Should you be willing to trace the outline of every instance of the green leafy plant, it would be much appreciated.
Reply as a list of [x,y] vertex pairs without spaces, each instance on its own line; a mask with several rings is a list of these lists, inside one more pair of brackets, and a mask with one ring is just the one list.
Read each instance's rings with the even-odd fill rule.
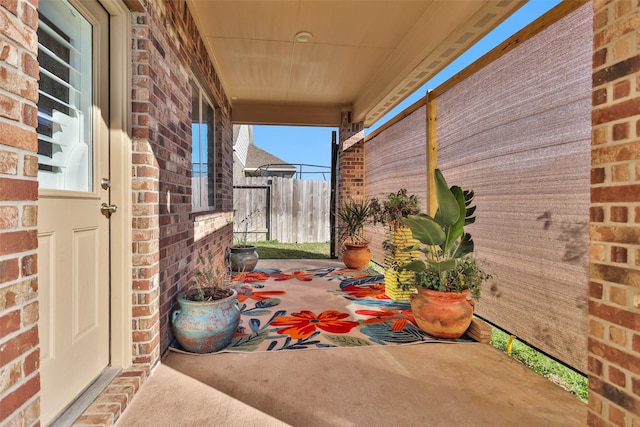
[[405,249],[407,251],[419,250],[423,254],[422,259],[412,261],[395,268],[416,272],[410,283],[399,283],[403,289],[409,289],[413,286],[448,292],[461,292],[468,289],[475,298],[479,298],[480,288],[483,282],[491,278],[478,264],[473,256],[474,244],[470,234],[464,231],[464,227],[475,221],[475,206],[471,206],[474,195],[473,191],[464,191],[458,186],[449,187],[440,170],[436,169],[434,173],[436,198],[438,203],[438,209],[433,217],[423,213],[408,216],[402,220],[412,231],[413,236],[423,245],[412,246]]
[[343,204],[340,209],[336,212],[336,216],[342,221],[341,228],[341,240],[344,241],[348,240],[353,243],[365,243],[366,241],[364,235],[364,227],[370,217],[371,211],[371,202],[366,199],[359,201],[349,198]]
[[230,289],[231,283],[230,276],[226,269],[223,270],[214,265],[214,259],[211,251],[208,252],[206,259],[201,250],[198,255],[198,263],[201,265],[193,272],[193,278],[189,284],[196,291],[188,295],[188,299],[203,302],[226,298],[232,294]]
[[[397,251],[403,249],[397,247],[392,240],[394,236],[395,231],[404,226],[403,219],[410,215],[414,215],[420,213],[420,202],[416,195],[407,195],[407,189],[403,188],[395,193],[389,193],[385,199],[371,198],[371,215],[374,225],[381,223],[387,230],[387,238],[381,243],[386,256],[393,259]],[[405,241],[405,246],[409,243]]]
[[403,188],[395,193],[389,193],[386,198],[381,201],[377,198],[371,198],[371,214],[374,225],[378,223],[388,226],[393,229],[403,225],[403,219],[410,215],[418,214],[420,210],[420,202],[416,195],[407,195],[407,189]]

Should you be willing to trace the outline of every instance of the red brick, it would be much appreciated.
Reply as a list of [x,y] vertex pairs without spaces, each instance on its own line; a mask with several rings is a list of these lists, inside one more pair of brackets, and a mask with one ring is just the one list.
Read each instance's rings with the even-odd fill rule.
[[626,202],[631,203],[636,202],[640,202],[640,185],[637,184],[633,185],[626,185],[603,187],[591,187],[591,203],[617,203]]
[[10,334],[19,330],[21,325],[21,317],[20,310],[16,309],[4,315],[0,316],[0,337],[4,337]]
[[623,80],[625,81],[618,82],[614,84],[613,97],[614,100],[629,96],[631,87],[630,81],[628,80]]
[[624,306],[627,306],[628,302],[627,295],[627,289],[623,287],[615,286],[612,285],[609,290],[609,300],[613,303]]
[[601,88],[594,91],[593,90],[592,99],[592,105],[596,106],[598,105],[605,104],[607,101],[607,92],[606,88]]
[[592,390],[611,402],[624,409],[633,413],[640,413],[640,399],[637,398],[629,394],[624,390],[622,390],[614,385],[606,383],[597,378],[589,378],[589,384],[590,390]]
[[592,168],[591,171],[591,184],[600,184],[605,182],[605,170],[602,166],[597,168]]
[[619,120],[635,116],[640,109],[640,98],[633,98],[622,102],[605,107],[601,107],[593,110],[592,115],[592,125],[595,125]]
[[[589,411],[587,414],[587,425],[590,427],[611,427],[609,423],[603,419],[597,414],[593,412]],[[591,396],[590,394],[590,398],[591,400]]]
[[629,137],[629,123],[625,122],[626,123],[620,123],[613,125],[612,132],[612,140],[617,141],[625,139]]
[[0,367],[19,357],[38,345],[38,330],[36,326],[11,339],[7,342],[0,346],[3,356],[0,362]]
[[595,282],[589,282],[589,297],[594,298],[599,300],[603,298],[603,285],[599,283]]
[[597,356],[606,360],[610,363],[635,374],[640,374],[640,358],[634,355],[613,347],[601,342],[590,339],[588,341],[589,352]]
[[35,129],[26,129],[7,123],[0,122],[0,145],[4,145],[17,148],[28,150],[33,152],[37,152],[37,134]]
[[24,327],[30,327],[34,324],[39,320],[39,301],[35,301],[28,304],[23,307],[22,323]]
[[22,122],[26,125],[35,128],[37,127],[37,109],[36,105],[30,104],[23,104],[22,109]]
[[604,209],[601,207],[591,207],[590,210],[590,221],[593,222],[603,222],[604,220]]
[[18,0],[0,0],[0,6],[4,7],[14,15],[17,16],[17,10]]
[[[18,258],[14,258],[12,259],[0,260],[0,284],[12,281],[18,279],[19,275],[19,265]],[[2,234],[0,234],[0,238],[2,238]]]
[[39,369],[40,363],[40,350],[41,349],[37,348],[30,353],[24,358],[23,367],[24,376],[28,376],[35,372]]
[[603,364],[600,360],[595,358],[590,355],[588,357],[588,364],[589,372],[590,376],[596,375],[594,376],[602,377],[603,373]]
[[21,261],[21,275],[24,277],[33,275],[37,273],[37,255],[33,254],[29,255],[23,257]]
[[16,121],[20,120],[20,102],[16,99],[0,93],[0,117],[4,117]]
[[38,14],[33,6],[25,2],[23,3],[22,18],[22,22],[34,30],[37,29],[38,21]]
[[14,412],[40,391],[40,380],[38,376],[32,378],[0,400],[0,413],[5,414],[10,414]]
[[590,278],[598,280],[602,280],[629,286],[640,287],[640,271],[617,266],[602,264],[592,264],[589,266],[590,272]]
[[611,248],[611,252],[610,256],[611,258],[611,262],[625,264],[627,263],[627,248],[623,247],[616,246],[612,246]]
[[614,384],[624,389],[627,383],[627,378],[624,372],[614,366],[609,366],[609,381],[610,381]]
[[609,421],[610,421],[615,425],[622,427],[624,427],[626,422],[625,419],[625,412],[619,409],[612,405],[610,405],[609,408]]
[[0,200],[9,201],[37,200],[38,194],[38,182],[34,180],[9,179],[0,177]]
[[37,230],[31,230],[29,231],[23,231],[9,232],[0,234],[1,237],[0,242],[0,256],[13,254],[33,250],[37,248]]

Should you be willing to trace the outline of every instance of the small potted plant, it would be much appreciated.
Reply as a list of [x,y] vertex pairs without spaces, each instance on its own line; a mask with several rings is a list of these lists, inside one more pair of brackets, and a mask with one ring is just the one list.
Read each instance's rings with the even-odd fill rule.
[[385,199],[380,200],[376,198],[371,199],[371,215],[373,219],[373,224],[381,223],[384,227],[386,237],[382,244],[385,257],[384,261],[385,269],[384,275],[385,283],[385,294],[395,301],[408,300],[414,292],[410,290],[404,290],[399,287],[399,279],[408,280],[414,273],[407,271],[400,273],[394,266],[419,258],[419,251],[407,252],[403,248],[419,243],[412,236],[411,230],[403,224],[403,219],[410,215],[414,215],[420,213],[420,202],[417,196],[407,194],[407,189],[403,188],[396,192],[389,193]]
[[336,212],[336,216],[341,220],[341,231],[340,235],[343,246],[342,255],[342,261],[348,268],[361,270],[367,267],[371,257],[367,242],[364,235],[364,225],[370,220],[371,206],[371,202],[366,199],[359,201],[349,198],[343,204],[340,209]]
[[209,251],[206,259],[201,251],[197,256],[200,267],[195,270],[190,285],[190,289],[179,294],[177,299],[179,308],[172,313],[172,322],[174,334],[179,343],[185,350],[196,353],[208,353],[218,351],[229,345],[240,321],[240,311],[236,303],[237,291],[231,287],[231,280],[226,269],[222,270],[214,264],[213,255]]
[[228,263],[232,271],[237,272],[248,272],[253,271],[257,264],[259,259],[259,256],[256,250],[256,246],[248,244],[248,229],[250,218],[261,210],[257,209],[248,214],[238,225],[245,228],[244,230],[239,232],[241,236],[240,240],[230,248],[227,258]]
[[419,327],[430,335],[443,338],[459,338],[467,329],[471,322],[475,304],[471,298],[479,299],[481,285],[491,277],[481,267],[473,256],[474,244],[470,234],[464,231],[464,227],[474,222],[475,206],[470,206],[474,195],[472,191],[465,191],[456,186],[449,188],[440,170],[436,169],[434,173],[436,198],[438,203],[438,209],[433,217],[425,214],[410,215],[402,221],[412,230],[413,235],[422,245],[406,248],[410,251],[418,249],[423,255],[421,259],[412,261],[400,266],[399,270],[409,270],[415,273],[411,280],[400,283],[404,289],[416,288],[418,293],[411,299],[412,311]]

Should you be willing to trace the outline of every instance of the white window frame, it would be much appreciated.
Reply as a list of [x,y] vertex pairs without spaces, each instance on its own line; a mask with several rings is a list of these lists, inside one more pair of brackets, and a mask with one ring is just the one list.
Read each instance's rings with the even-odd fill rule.
[[[192,164],[192,209],[197,212],[215,210],[217,202],[217,189],[218,183],[216,178],[217,166],[216,168],[217,161],[216,114],[215,104],[212,102],[200,83],[195,79],[192,80],[192,91],[198,90],[196,94],[192,92],[192,101],[197,94],[199,106],[198,111],[198,118],[194,117],[194,111],[192,111]],[[202,124],[206,123],[205,108],[208,104],[211,112],[211,130],[206,126],[201,126],[196,129],[195,124]],[[201,173],[203,166],[206,166],[207,173],[205,181],[207,185],[203,187],[203,177]],[[206,159],[203,159],[204,145],[202,144],[205,140],[207,145],[206,155]],[[195,132],[200,132],[196,136]]]

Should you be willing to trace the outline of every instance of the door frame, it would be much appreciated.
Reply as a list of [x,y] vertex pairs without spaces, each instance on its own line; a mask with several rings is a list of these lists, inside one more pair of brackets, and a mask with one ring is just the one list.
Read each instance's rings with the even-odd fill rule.
[[112,184],[109,202],[118,206],[118,211],[111,217],[110,224],[111,291],[110,296],[111,367],[128,368],[132,363],[132,268],[131,249],[132,245],[131,206],[132,178],[131,99],[131,20],[130,11],[121,0],[98,0],[110,15],[109,32],[110,80],[110,112],[109,136],[110,140],[110,176]]

